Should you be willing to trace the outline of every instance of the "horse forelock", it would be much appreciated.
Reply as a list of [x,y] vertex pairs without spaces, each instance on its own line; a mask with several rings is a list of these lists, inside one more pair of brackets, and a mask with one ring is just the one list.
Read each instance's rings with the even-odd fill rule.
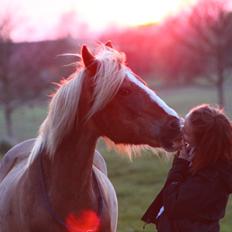
[[126,74],[126,68],[124,64],[125,62],[125,56],[117,51],[107,47],[103,47],[96,56],[96,58],[99,62],[97,70],[93,78],[94,82],[95,82],[95,86],[92,97],[93,99],[93,104],[91,108],[86,117],[88,119],[98,111],[104,107],[116,94],[125,78]]
[[[41,149],[45,149],[47,154],[52,158],[65,135],[69,133],[73,128],[75,124],[79,122],[77,117],[78,113],[78,108],[84,80],[86,76],[85,67],[84,68],[81,61],[77,64],[80,68],[66,81],[61,83],[58,89],[52,98],[50,103],[47,117],[41,125],[37,139],[29,159],[29,164],[34,159]],[[87,120],[106,105],[118,91],[125,77],[127,67],[124,64],[125,60],[125,56],[113,49],[103,46],[101,46],[99,51],[96,56],[98,63],[98,67],[96,73],[92,78],[95,83],[93,94],[93,104],[86,116]]]

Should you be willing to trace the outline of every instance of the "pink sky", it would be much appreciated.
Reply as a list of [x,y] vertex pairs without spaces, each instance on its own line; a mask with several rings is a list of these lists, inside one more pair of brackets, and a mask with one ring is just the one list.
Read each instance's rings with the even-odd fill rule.
[[[40,40],[50,38],[57,36],[57,28],[64,30],[64,32],[69,30],[73,34],[77,36],[81,33],[85,34],[89,31],[98,31],[106,28],[111,25],[118,26],[132,26],[152,22],[156,22],[160,21],[168,15],[174,13],[185,6],[197,0],[142,0],[138,1],[130,0],[0,0],[0,15],[3,15],[7,8],[12,13],[17,20],[17,26],[12,34],[13,40]],[[67,18],[63,15],[68,12],[75,12],[77,16],[73,18],[74,23],[69,23]]]

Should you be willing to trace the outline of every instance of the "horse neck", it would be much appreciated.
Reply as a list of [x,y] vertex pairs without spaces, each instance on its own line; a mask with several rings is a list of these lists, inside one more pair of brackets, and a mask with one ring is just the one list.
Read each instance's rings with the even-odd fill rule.
[[82,128],[78,133],[79,134],[72,133],[64,139],[58,150],[54,156],[53,160],[48,161],[47,157],[44,157],[43,162],[44,169],[46,180],[47,189],[50,199],[54,200],[53,204],[55,205],[65,201],[65,207],[69,205],[74,206],[77,204],[80,205],[80,202],[87,200],[91,198],[92,190],[92,169],[93,157],[95,149],[97,138],[96,134],[92,131],[86,128]]

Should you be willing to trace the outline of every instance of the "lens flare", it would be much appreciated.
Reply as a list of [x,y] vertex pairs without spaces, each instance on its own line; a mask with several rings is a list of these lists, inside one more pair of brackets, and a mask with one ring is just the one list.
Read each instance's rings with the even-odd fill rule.
[[77,216],[71,213],[67,218],[66,220],[66,224],[69,232],[99,232],[100,220],[99,218],[95,212],[90,210],[87,210],[83,212],[78,216]]

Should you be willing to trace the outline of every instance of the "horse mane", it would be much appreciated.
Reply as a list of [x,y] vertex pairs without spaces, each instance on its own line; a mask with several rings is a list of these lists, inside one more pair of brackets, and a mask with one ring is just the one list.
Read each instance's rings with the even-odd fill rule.
[[[43,150],[52,158],[65,135],[70,133],[75,124],[79,122],[77,117],[78,113],[78,108],[83,84],[86,74],[85,70],[86,68],[81,61],[77,63],[78,70],[65,81],[60,84],[58,89],[53,96],[50,103],[47,116],[41,125],[39,131],[36,141],[29,157],[29,164],[33,161],[38,154]],[[127,68],[125,65],[125,55],[113,49],[103,45],[100,45],[97,50],[96,58],[98,62],[98,66],[95,74],[93,77],[95,84],[93,94],[93,104],[86,116],[86,120],[90,119],[95,113],[103,108],[115,95],[119,89],[125,77],[125,71]]]

